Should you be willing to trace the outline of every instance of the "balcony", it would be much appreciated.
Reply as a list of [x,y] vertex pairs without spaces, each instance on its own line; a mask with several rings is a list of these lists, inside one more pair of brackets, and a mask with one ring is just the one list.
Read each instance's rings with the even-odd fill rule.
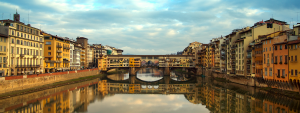
[[69,47],[65,46],[65,47],[62,48],[66,49],[71,49]]
[[62,56],[58,55],[57,54],[57,58],[62,58]]
[[45,60],[46,63],[56,63],[56,61],[52,60]]
[[62,48],[62,46],[60,45],[55,46],[58,48]]
[[61,50],[57,50],[57,53],[62,53],[62,51]]
[[63,63],[70,63],[70,61],[64,60]]
[[25,68],[27,67],[32,68],[36,68],[41,66],[39,65],[17,65],[14,67],[19,68]]
[[37,58],[37,55],[33,55],[33,58]]
[[26,55],[24,54],[20,54],[20,57],[24,57]]
[[85,56],[85,54],[80,54],[83,56]]

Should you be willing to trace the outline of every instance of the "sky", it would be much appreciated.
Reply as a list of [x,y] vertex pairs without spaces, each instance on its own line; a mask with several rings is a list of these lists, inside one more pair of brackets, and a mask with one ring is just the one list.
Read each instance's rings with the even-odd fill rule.
[[74,39],[79,36],[88,38],[88,44],[99,44],[112,46],[124,50],[122,54],[149,55],[161,55],[175,53],[182,50],[192,42],[197,41],[203,43],[208,43],[213,38],[227,35],[234,29],[242,28],[248,26],[253,26],[254,23],[263,20],[267,20],[272,17],[278,20],[285,21],[292,25],[300,22],[300,0],[251,0],[247,1],[241,0],[83,0],[7,0],[0,0],[0,12],[2,15],[2,19],[13,19],[13,15],[17,10],[21,17],[21,21],[34,27],[39,28],[48,33],[59,36]]

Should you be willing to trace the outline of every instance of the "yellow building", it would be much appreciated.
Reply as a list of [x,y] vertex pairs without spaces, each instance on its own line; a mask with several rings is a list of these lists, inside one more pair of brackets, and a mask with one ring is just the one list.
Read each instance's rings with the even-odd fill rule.
[[300,63],[298,62],[298,58],[300,55],[300,39],[299,39],[297,40],[296,40],[288,42],[289,60],[288,64],[289,66],[289,78],[290,82],[292,82],[294,84],[299,84],[300,77],[299,74],[300,76],[299,70],[300,72]]
[[45,44],[44,45],[44,50],[45,62],[44,66],[45,68],[45,72],[53,72],[65,70],[69,70],[70,68],[70,41],[67,39],[62,38],[60,37],[45,33],[41,33],[44,35]]
[[107,65],[108,60],[107,62],[108,58],[107,60],[107,55],[102,55],[104,56],[100,56],[100,58],[98,60],[98,69],[102,71],[107,71],[107,67],[108,63]]
[[294,25],[293,28],[293,34],[299,37],[300,35],[300,23],[297,23],[297,25]]
[[140,67],[141,62],[140,64],[141,61],[140,58],[129,58],[129,67]]
[[7,49],[9,40],[8,41],[8,36],[6,35],[0,34],[0,76],[7,76],[10,71],[10,70],[7,65],[8,65],[7,58],[8,58],[8,54],[9,54]]
[[86,68],[87,67],[86,62],[87,64],[86,60],[87,62],[86,57],[86,50],[85,52],[86,49],[83,45],[82,48],[80,55],[80,64],[81,68]]
[[20,16],[18,13],[14,14],[14,20],[1,20],[0,31],[3,35],[8,35],[9,45],[7,49],[8,51],[9,49],[8,59],[7,59],[9,63],[7,67],[11,68],[11,72],[8,72],[8,76],[13,75],[19,75],[30,74],[43,73],[43,63],[42,61],[44,56],[43,55],[43,37],[40,33],[40,30],[31,26],[30,24],[25,25],[24,23],[20,22]]

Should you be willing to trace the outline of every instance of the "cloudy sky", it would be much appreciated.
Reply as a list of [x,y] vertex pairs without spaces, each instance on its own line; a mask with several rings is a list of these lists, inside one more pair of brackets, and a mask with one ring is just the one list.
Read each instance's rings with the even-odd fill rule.
[[300,0],[276,0],[276,2],[272,0],[248,0],[250,1],[239,0],[151,0],[70,0],[0,0],[0,11],[3,19],[12,19],[12,15],[17,11],[21,16],[21,21],[28,24],[28,13],[30,17],[29,22],[33,27],[40,28],[44,31],[51,34],[75,39],[78,36],[88,37],[90,45],[95,43],[112,46],[118,48],[123,49],[125,54],[168,54],[183,50],[191,42],[196,41],[204,43],[208,43],[210,39],[226,35],[230,33],[232,29],[241,28],[247,26],[252,26],[255,22],[270,19],[273,15],[273,18],[295,24],[297,23],[297,11],[299,16],[298,21],[300,23]]

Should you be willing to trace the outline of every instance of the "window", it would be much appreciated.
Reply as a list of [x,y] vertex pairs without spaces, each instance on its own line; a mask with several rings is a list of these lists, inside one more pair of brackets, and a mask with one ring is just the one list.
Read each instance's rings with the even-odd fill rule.
[[4,52],[6,52],[6,46],[4,46]]
[[289,56],[285,55],[285,64],[287,64],[287,57]]
[[282,45],[280,45],[280,50],[282,50]]
[[291,44],[291,49],[293,49],[293,46]]
[[291,56],[291,61],[293,61],[293,56]]
[[51,42],[46,42],[46,45],[51,45]]
[[[282,69],[282,77],[285,77],[285,69]],[[280,76],[280,75],[279,74],[279,76]]]
[[19,47],[17,47],[17,54],[19,54]]
[[12,55],[14,53],[13,49],[14,51],[14,47],[11,47],[11,51]]
[[51,55],[51,52],[48,52],[48,55]]
[[295,49],[297,49],[297,44],[295,44]]
[[269,68],[269,76],[272,76],[272,68]]
[[265,68],[265,76],[267,76],[267,68]]
[[277,46],[275,46],[275,50],[277,50]]
[[298,72],[299,71],[295,70],[295,76],[297,76]]
[[285,49],[287,49],[287,45],[285,45]]
[[293,75],[293,68],[291,71],[291,75]]
[[278,71],[277,73],[278,75],[277,74],[278,79],[280,76],[280,69],[276,70]]
[[297,56],[295,54],[295,61],[297,61]]
[[271,45],[271,41],[270,39],[270,43]]
[[11,43],[14,43],[14,39],[12,39]]
[[40,48],[42,48],[42,44],[40,44]]
[[267,41],[265,41],[265,44],[267,44]]
[[277,56],[275,56],[275,63],[277,63]]
[[271,51],[271,47],[269,47],[269,51]]
[[282,63],[282,56],[280,56],[280,63]]

